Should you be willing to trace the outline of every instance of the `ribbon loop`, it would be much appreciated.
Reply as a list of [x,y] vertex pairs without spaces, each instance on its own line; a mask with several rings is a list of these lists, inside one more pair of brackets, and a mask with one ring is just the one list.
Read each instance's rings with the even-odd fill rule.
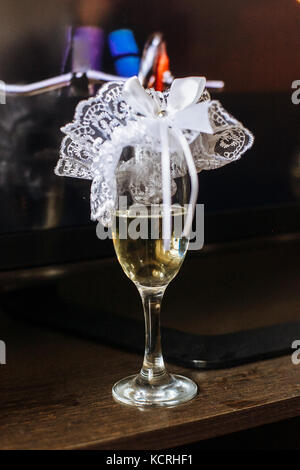
[[171,87],[169,96],[168,101],[168,108],[171,112],[175,112],[179,110],[183,109],[190,105],[197,103],[201,96],[203,92],[205,87],[206,81],[205,77],[190,77],[186,78],[180,79],[175,79]]
[[141,85],[137,77],[132,77],[125,82],[123,90],[123,96],[125,101],[138,113],[144,116],[149,117],[154,117],[158,114],[160,110],[157,101],[152,98]]

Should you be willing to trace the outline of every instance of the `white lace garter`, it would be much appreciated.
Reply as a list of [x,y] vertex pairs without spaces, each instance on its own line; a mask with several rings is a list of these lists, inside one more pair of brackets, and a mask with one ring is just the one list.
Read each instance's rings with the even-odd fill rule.
[[[183,79],[176,79],[169,90],[163,93],[143,89],[137,78],[133,77],[126,82],[109,82],[102,87],[96,96],[79,103],[76,109],[74,121],[61,129],[65,135],[61,145],[60,158],[55,169],[57,175],[88,179],[92,180],[91,193],[91,218],[109,226],[117,198],[116,177],[125,173],[135,172],[135,178],[129,179],[128,189],[134,202],[146,204],[163,202],[170,206],[170,199],[176,190],[176,179],[189,172],[192,184],[191,209],[185,230],[189,230],[197,197],[198,181],[196,173],[202,170],[216,169],[240,158],[244,152],[252,146],[254,139],[252,133],[224,109],[219,101],[211,100],[203,77],[191,77]],[[122,159],[123,150],[129,147],[135,148],[132,158]],[[166,239],[171,230],[166,222],[165,229]]]

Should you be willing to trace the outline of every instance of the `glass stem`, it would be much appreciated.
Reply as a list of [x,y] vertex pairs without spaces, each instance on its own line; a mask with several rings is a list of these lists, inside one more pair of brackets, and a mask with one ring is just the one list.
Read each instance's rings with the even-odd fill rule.
[[143,302],[145,321],[145,351],[143,365],[140,373],[140,377],[142,380],[152,384],[159,383],[162,379],[168,375],[164,363],[161,347],[160,317],[161,303],[166,287],[158,290],[156,289],[138,288]]

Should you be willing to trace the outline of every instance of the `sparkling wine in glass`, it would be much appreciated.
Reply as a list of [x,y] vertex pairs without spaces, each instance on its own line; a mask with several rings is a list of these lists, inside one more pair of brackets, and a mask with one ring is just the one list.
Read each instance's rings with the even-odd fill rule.
[[[137,211],[136,205],[123,209],[119,208],[115,211],[113,223],[113,242],[118,259],[125,273],[135,284],[142,298],[145,320],[145,351],[143,365],[139,374],[122,379],[113,386],[113,396],[117,401],[125,404],[143,407],[164,406],[174,406],[188,401],[197,395],[197,386],[193,381],[183,376],[171,374],[166,370],[161,349],[160,318],[161,303],[165,290],[169,283],[177,274],[184,260],[188,247],[189,240],[181,235],[186,213],[186,205],[189,193],[185,177],[177,181],[177,188],[175,202],[168,213],[171,218],[171,237],[167,245],[163,237],[163,216],[166,209],[161,205],[154,204],[141,206]],[[139,237],[134,231],[135,227],[139,227]]]

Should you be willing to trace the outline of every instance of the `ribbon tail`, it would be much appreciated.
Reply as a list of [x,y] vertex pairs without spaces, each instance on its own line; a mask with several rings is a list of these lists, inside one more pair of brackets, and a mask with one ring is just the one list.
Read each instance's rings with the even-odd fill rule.
[[191,192],[190,199],[183,231],[183,237],[189,238],[191,232],[193,219],[198,196],[198,187],[199,185],[197,172],[191,151],[188,143],[185,137],[182,132],[178,127],[173,125],[172,128],[173,133],[178,140],[182,148],[186,161],[187,166],[191,181]]
[[171,217],[171,181],[170,160],[170,156],[168,136],[168,124],[164,122],[160,122],[159,126],[161,143],[161,152],[162,174],[163,207],[163,219],[162,232],[164,244],[164,251],[170,251],[171,229],[172,222]]

